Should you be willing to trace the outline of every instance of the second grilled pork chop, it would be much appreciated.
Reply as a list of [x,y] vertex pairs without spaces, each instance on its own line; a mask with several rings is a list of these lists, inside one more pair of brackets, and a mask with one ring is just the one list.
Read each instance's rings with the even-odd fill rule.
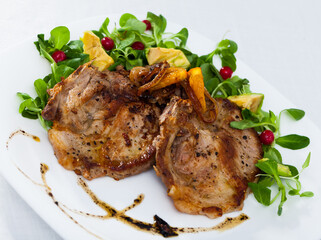
[[155,170],[167,187],[169,196],[173,199],[175,207],[180,211],[184,213],[205,215],[211,218],[218,217],[225,213],[242,209],[243,203],[247,193],[248,182],[254,181],[258,170],[255,166],[258,160],[262,158],[262,148],[256,132],[252,129],[242,130],[234,129],[229,126],[230,122],[240,120],[241,116],[240,109],[226,99],[217,99],[218,115],[214,123],[206,123],[201,120],[193,109],[191,101],[174,97],[168,105],[160,117],[160,135],[155,139],[156,151],[156,165]]
[[136,95],[136,88],[125,75],[118,72],[100,72],[89,64],[85,64],[77,69],[73,74],[59,83],[49,92],[50,98],[42,114],[44,119],[53,121],[53,127],[48,132],[49,139],[60,164],[68,170],[72,170],[88,179],[91,179],[106,175],[119,179],[139,173],[151,167],[154,161],[154,155],[155,149],[152,145],[152,141],[159,131],[158,121],[159,117],[159,109],[153,105],[140,101]]

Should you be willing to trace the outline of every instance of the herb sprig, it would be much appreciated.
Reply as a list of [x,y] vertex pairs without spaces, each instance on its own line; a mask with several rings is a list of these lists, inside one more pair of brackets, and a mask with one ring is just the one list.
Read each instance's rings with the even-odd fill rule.
[[[280,195],[280,201],[277,212],[279,216],[282,214],[283,205],[287,199],[287,190],[289,195],[293,196],[297,195],[301,197],[312,197],[314,196],[313,192],[307,191],[301,193],[301,184],[299,180],[299,176],[305,168],[309,166],[311,154],[310,152],[302,166],[302,170],[298,172],[297,168],[291,165],[282,164],[282,159],[280,154],[277,149],[273,148],[269,148],[265,153],[265,158],[261,159],[256,165],[264,173],[257,175],[261,177],[257,183],[252,182],[248,184],[252,190],[255,197],[258,202],[266,206],[273,204]],[[271,197],[271,188],[275,183],[278,187],[278,191],[272,199]]]
[[[83,45],[80,40],[70,41],[70,33],[67,27],[61,26],[55,28],[51,31],[49,40],[45,40],[44,34],[38,34],[38,40],[34,43],[41,56],[48,60],[51,66],[51,73],[46,76],[42,79],[40,78],[34,81],[34,87],[38,97],[32,98],[29,94],[18,92],[17,95],[22,101],[19,107],[19,112],[24,117],[31,119],[39,119],[42,126],[47,130],[52,127],[52,122],[44,120],[40,114],[46,105],[49,97],[47,90],[54,87],[62,78],[66,78],[81,65],[89,61],[89,56],[83,53]],[[51,55],[57,50],[61,50],[65,52],[67,59],[58,63],[55,62]]]

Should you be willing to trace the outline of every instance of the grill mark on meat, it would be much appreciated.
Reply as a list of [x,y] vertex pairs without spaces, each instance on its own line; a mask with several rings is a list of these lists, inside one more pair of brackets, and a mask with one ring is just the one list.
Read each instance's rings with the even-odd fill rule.
[[126,145],[127,146],[131,146],[131,141],[126,133],[122,133],[122,135],[124,138]]
[[245,193],[244,189],[246,189],[247,185],[246,180],[241,178],[240,176],[241,174],[237,168],[234,161],[231,160],[234,159],[238,158],[238,156],[236,156],[235,143],[233,143],[233,138],[230,136],[223,136],[219,139],[224,143],[220,145],[223,149],[219,152],[222,152],[226,154],[221,154],[219,158],[218,159],[222,164],[223,168],[224,167],[231,177],[229,180],[229,182],[235,190],[236,194],[234,194],[235,200],[235,207],[239,206],[244,198]]
[[129,112],[133,113],[136,114],[134,113],[139,113],[140,110],[138,106],[135,105],[129,108]]
[[75,76],[79,75],[80,73],[85,67],[83,64],[82,66],[78,67],[73,74]]
[[[106,162],[106,166],[116,172],[120,172],[125,170],[130,169],[134,167],[139,167],[137,166],[143,165],[154,157],[155,151],[155,147],[153,146],[149,146],[144,153],[143,153],[136,159],[132,159],[129,161],[125,163],[120,161],[111,161],[107,163]],[[150,166],[152,165],[151,163]]]
[[217,206],[213,206],[209,207],[206,207],[202,208],[202,211],[208,214],[214,214],[218,216],[219,217],[221,217],[223,215],[223,211],[222,208],[216,207]]
[[153,116],[154,115],[149,115],[151,114],[147,115],[146,116],[147,121],[152,122],[155,120]]

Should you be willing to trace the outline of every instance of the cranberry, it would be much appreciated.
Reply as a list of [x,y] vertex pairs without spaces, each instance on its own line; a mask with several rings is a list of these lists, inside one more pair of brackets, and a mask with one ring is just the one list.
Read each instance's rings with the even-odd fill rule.
[[66,60],[66,58],[67,58],[65,53],[63,51],[59,50],[55,51],[52,55],[52,57],[56,63]]
[[148,20],[143,20],[142,23],[143,21],[146,25],[146,30],[150,30],[151,28],[151,22]]
[[114,45],[114,42],[112,38],[108,37],[105,37],[101,39],[101,43],[103,47],[106,51],[108,51],[112,49],[113,49]]
[[136,42],[135,42],[130,46],[135,50],[143,50],[145,47],[143,43],[138,41]]
[[233,73],[232,69],[230,67],[226,66],[224,68],[223,66],[220,70],[220,74],[224,80],[225,80],[231,77]]
[[262,132],[260,136],[260,141],[265,145],[270,145],[272,144],[274,140],[274,136],[273,132],[269,130],[266,130]]

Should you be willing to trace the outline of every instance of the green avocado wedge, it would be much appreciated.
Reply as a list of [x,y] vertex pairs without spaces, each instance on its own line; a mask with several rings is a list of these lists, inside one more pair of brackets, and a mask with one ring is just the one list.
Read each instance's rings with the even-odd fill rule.
[[245,94],[234,96],[232,96],[228,97],[229,100],[234,103],[238,106],[243,109],[248,109],[252,112],[256,113],[261,107],[263,102],[264,96],[263,94],[257,93],[247,93],[249,94]]

